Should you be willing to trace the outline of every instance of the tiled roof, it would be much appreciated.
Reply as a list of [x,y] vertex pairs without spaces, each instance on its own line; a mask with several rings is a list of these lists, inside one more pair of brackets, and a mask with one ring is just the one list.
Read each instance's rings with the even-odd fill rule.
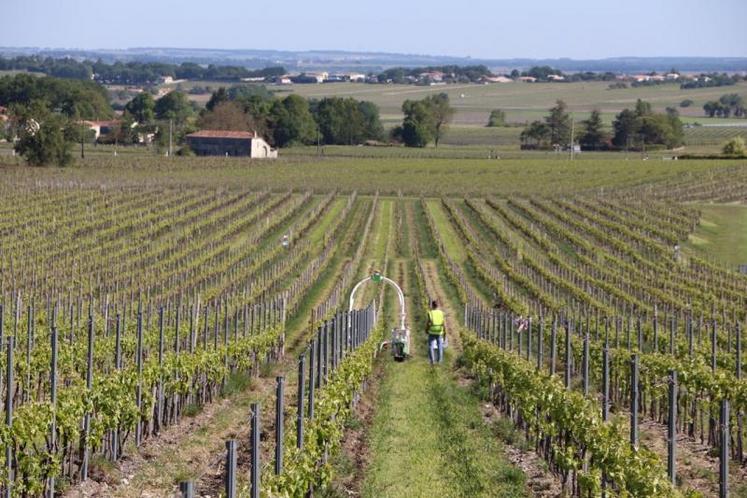
[[202,130],[186,135],[190,138],[220,138],[243,139],[250,139],[255,138],[253,133],[245,131],[214,130]]

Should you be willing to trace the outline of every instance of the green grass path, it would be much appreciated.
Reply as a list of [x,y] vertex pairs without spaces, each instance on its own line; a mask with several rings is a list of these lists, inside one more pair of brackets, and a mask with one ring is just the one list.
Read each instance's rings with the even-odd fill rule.
[[736,269],[739,264],[747,264],[747,206],[730,204],[726,205],[709,204],[696,206],[702,211],[701,223],[690,237],[686,246],[707,257],[715,259]]
[[361,493],[365,497],[426,497],[525,496],[524,474],[508,463],[503,455],[502,446],[493,432],[483,421],[478,400],[469,387],[460,385],[454,368],[455,358],[450,349],[444,364],[432,369],[427,360],[427,348],[421,324],[411,321],[413,357],[406,362],[397,363],[384,356],[384,374],[375,405],[376,411],[370,432],[369,449],[371,456]]

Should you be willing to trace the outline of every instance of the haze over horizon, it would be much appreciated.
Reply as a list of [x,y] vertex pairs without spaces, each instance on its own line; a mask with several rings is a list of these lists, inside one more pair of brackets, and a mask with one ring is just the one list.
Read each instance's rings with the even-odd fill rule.
[[[331,50],[467,57],[490,59],[521,58],[548,58],[595,59],[617,57],[747,57],[747,32],[742,25],[747,16],[747,3],[742,0],[718,0],[708,3],[697,0],[662,0],[658,2],[632,0],[612,5],[599,0],[570,0],[559,7],[553,0],[527,0],[519,6],[501,6],[487,0],[477,0],[461,8],[418,0],[405,3],[392,0],[351,4],[342,0],[322,0],[311,4],[293,0],[276,9],[270,4],[248,6],[239,0],[215,0],[209,4],[188,0],[178,6],[135,0],[128,2],[125,9],[119,4],[97,4],[94,8],[82,0],[73,0],[63,3],[50,0],[14,1],[3,9],[6,19],[28,19],[34,21],[7,23],[0,33],[0,46],[81,49],[122,49],[140,47],[278,50],[300,51]],[[710,18],[718,19],[712,23],[702,22]]]

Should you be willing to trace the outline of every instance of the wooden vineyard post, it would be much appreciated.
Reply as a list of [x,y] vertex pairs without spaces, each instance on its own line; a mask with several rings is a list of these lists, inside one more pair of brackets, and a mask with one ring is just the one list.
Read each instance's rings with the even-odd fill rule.
[[138,377],[136,392],[136,402],[138,413],[136,424],[136,429],[135,440],[136,446],[141,446],[143,433],[142,420],[142,375],[143,371],[142,356],[142,338],[142,313],[140,305],[138,308],[137,323],[137,335],[136,358],[137,373]]
[[602,368],[602,372],[603,376],[602,381],[602,413],[603,421],[607,422],[609,419],[609,413],[610,401],[609,396],[610,392],[609,359],[609,352],[608,348],[604,348],[602,358],[603,363]]
[[[737,322],[735,331],[736,335],[735,368],[735,375],[738,380],[742,379],[741,351],[742,347],[741,342],[741,325]],[[738,461],[742,462],[744,457],[743,454],[743,413],[739,409],[736,414],[737,420],[737,430],[736,449]]]
[[717,323],[715,318],[712,323],[711,346],[711,369],[715,374],[716,368],[717,341]]
[[225,493],[226,498],[236,498],[236,488],[237,478],[236,474],[237,466],[237,444],[235,439],[226,441],[226,463],[225,486]]
[[557,352],[557,317],[554,316],[551,331],[551,351],[550,374],[554,376],[556,372]]
[[[5,424],[8,431],[11,430],[13,422],[13,395],[14,373],[13,363],[14,361],[14,336],[11,335],[6,338],[7,349],[6,360],[6,386],[7,390],[5,404]],[[8,483],[5,487],[5,498],[12,498],[13,474],[13,449],[11,445],[7,445],[5,449],[6,475],[8,479]],[[0,321],[0,328],[2,324]]]
[[255,402],[251,404],[251,492],[251,498],[260,498],[260,482],[261,478],[260,457],[260,407],[259,403]]
[[730,457],[729,450],[729,440],[730,436],[729,425],[729,401],[723,398],[720,405],[720,423],[719,425],[720,433],[719,484],[719,498],[728,498],[729,494],[728,478],[729,478],[728,466]]
[[639,392],[638,388],[639,372],[639,363],[638,354],[631,355],[630,371],[630,442],[632,447],[636,450],[638,449],[638,406]]
[[571,389],[571,330],[572,324],[567,322],[566,321],[565,332],[565,385],[566,389]]
[[[115,369],[119,372],[122,368],[121,332],[120,323],[120,314],[116,312],[115,319],[116,320],[115,327]],[[120,446],[119,442],[120,434],[119,425],[112,432],[112,460],[115,461],[119,458]]]
[[678,387],[677,372],[674,370],[670,370],[669,379],[669,390],[668,429],[667,437],[668,439],[668,457],[667,461],[668,475],[671,483],[676,486],[676,429],[677,407]]
[[694,352],[693,328],[691,313],[689,311],[687,315],[686,326],[686,331],[688,338],[688,346],[689,356],[692,357]]
[[583,360],[582,368],[583,384],[583,388],[584,396],[588,396],[589,392],[589,365],[590,361],[589,354],[589,342],[590,340],[588,328],[585,332],[583,347]]
[[530,361],[531,357],[532,334],[532,325],[531,316],[528,320],[528,325],[526,330],[527,338],[527,342],[526,357],[527,361]]
[[[81,469],[81,480],[85,481],[88,477],[88,471],[90,455],[90,449],[88,441],[91,425],[91,414],[88,410],[84,416],[83,439],[83,453]],[[94,333],[93,316],[89,315],[88,334],[87,357],[86,389],[91,392],[93,383],[93,361]]]
[[308,349],[299,357],[298,370],[297,403],[297,414],[296,437],[296,445],[298,449],[303,449],[303,431],[304,409],[305,374],[305,359]]
[[544,327],[544,317],[540,313],[540,319],[538,336],[537,357],[537,371],[540,372],[542,368],[543,356],[543,347],[544,341],[543,343]]
[[[52,326],[50,337],[51,354],[50,375],[50,400],[52,407],[52,420],[50,430],[50,436],[48,449],[51,455],[54,453],[56,444],[56,415],[57,393],[57,367],[58,345],[58,337],[56,327]],[[54,498],[55,480],[54,476],[48,477],[47,490],[47,497]]]
[[314,419],[314,405],[315,373],[315,356],[316,342],[316,338],[312,340],[311,345],[309,352],[309,392],[308,411],[308,415],[309,419]]
[[283,451],[284,429],[284,377],[279,375],[276,379],[276,407],[275,430],[275,474],[278,475],[282,472],[283,464]]
[[31,357],[33,346],[33,309],[30,303],[27,307],[27,331],[26,354],[26,362],[27,370],[23,388],[23,394],[22,399],[24,403],[30,400],[31,381]]
[[194,498],[194,485],[193,481],[182,481],[179,486],[182,498]]
[[[157,402],[156,412],[155,429],[156,433],[160,432],[164,417],[164,399],[163,378],[159,373],[156,404]],[[159,370],[162,370],[163,363],[164,349],[164,306],[159,306],[159,335],[158,352]]]
[[643,353],[645,345],[644,344],[644,340],[642,326],[641,319],[639,316],[636,322],[637,340],[637,347],[639,352]]

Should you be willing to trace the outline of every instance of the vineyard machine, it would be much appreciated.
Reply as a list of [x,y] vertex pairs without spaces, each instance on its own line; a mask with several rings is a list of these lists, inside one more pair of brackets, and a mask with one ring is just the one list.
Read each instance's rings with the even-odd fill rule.
[[396,290],[398,297],[400,308],[400,319],[399,326],[392,329],[391,339],[387,341],[381,342],[380,349],[389,347],[392,353],[393,358],[398,361],[404,361],[410,354],[410,332],[406,325],[406,314],[404,293],[400,287],[396,282],[376,271],[374,271],[371,275],[363,279],[356,284],[351,292],[349,303],[349,310],[353,310],[355,295],[359,288],[365,283],[370,281],[377,284],[382,282],[390,285]]

